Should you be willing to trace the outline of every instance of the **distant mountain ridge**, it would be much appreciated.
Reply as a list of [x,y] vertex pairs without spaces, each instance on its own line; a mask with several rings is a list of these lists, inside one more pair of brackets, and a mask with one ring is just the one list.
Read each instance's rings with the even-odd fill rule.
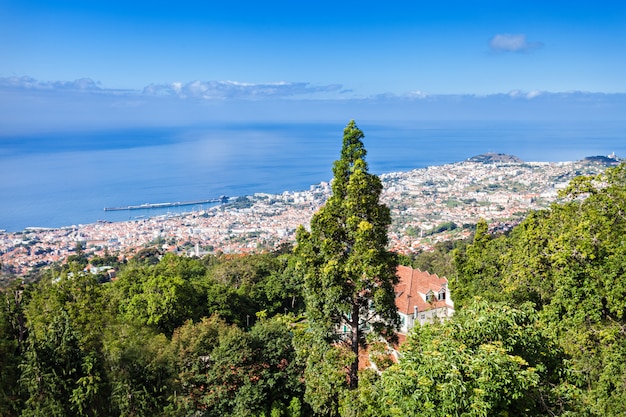
[[618,165],[622,160],[619,158],[613,153],[605,157],[601,155],[597,156],[590,156],[583,159],[584,162],[596,163],[604,165]]
[[524,163],[524,161],[519,158],[515,156],[501,153],[492,153],[487,153],[471,157],[467,159],[468,162],[485,163],[485,164],[492,163]]
[[[502,153],[498,153],[488,152],[488,153],[477,155],[469,158],[465,161],[471,162],[488,164],[493,163],[524,163],[523,160],[515,156]],[[600,155],[594,156],[589,156],[582,159],[583,162],[594,163],[608,166],[613,165],[618,165],[622,160],[613,153],[607,156]]]

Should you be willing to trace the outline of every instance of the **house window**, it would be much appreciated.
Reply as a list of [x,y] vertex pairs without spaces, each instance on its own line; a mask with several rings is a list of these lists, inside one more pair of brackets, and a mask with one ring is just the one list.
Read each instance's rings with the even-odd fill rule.
[[438,301],[445,300],[446,296],[446,294],[445,290],[442,289],[438,294],[438,295],[437,299],[440,300]]
[[432,302],[434,297],[434,293],[431,291],[429,291],[426,295],[425,300],[426,298],[426,302]]

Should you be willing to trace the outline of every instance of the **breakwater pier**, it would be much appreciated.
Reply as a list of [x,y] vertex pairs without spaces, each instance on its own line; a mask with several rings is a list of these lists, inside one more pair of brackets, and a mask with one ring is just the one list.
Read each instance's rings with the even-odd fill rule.
[[163,208],[196,205],[215,203],[223,203],[227,202],[229,198],[226,196],[220,196],[219,198],[200,200],[181,202],[174,202],[152,203],[145,203],[137,205],[133,205],[113,207],[105,207],[103,211],[117,211],[130,210],[153,209],[158,209]]

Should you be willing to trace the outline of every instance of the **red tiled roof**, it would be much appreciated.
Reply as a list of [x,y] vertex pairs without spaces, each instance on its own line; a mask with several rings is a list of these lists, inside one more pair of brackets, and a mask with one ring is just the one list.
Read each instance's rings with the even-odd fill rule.
[[[447,279],[421,270],[405,266],[398,266],[396,273],[399,279],[399,283],[395,286],[396,300],[396,307],[399,312],[407,315],[413,313],[415,305],[420,312],[432,309],[446,306],[446,300],[437,300],[437,295],[441,289],[447,285]],[[431,302],[425,302],[425,296],[430,291],[434,292],[434,296]]]

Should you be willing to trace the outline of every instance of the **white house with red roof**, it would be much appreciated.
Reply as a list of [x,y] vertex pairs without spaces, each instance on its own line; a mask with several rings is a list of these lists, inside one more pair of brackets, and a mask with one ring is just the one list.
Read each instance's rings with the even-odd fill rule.
[[406,334],[417,324],[421,325],[425,323],[450,317],[454,314],[454,304],[451,297],[447,279],[427,272],[405,266],[397,266],[397,274],[399,281],[395,288],[395,304],[401,320],[399,333]]

